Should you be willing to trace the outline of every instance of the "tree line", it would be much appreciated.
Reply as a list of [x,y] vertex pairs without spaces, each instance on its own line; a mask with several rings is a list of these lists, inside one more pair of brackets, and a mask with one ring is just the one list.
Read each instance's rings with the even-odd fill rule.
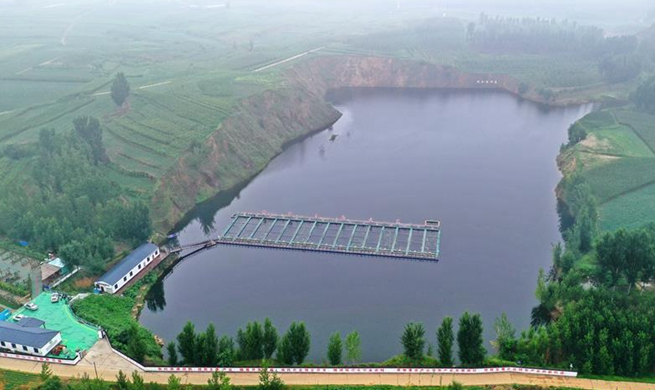
[[0,234],[15,240],[28,241],[31,248],[40,252],[55,251],[69,266],[86,265],[100,271],[104,269],[104,261],[114,255],[114,242],[122,241],[134,244],[145,241],[151,234],[149,207],[143,202],[130,198],[119,185],[108,178],[106,172],[111,165],[104,146],[102,126],[96,118],[86,116],[76,118],[70,131],[57,133],[52,129],[40,130],[38,141],[30,144],[10,145],[0,151],[0,158],[7,158],[25,166],[25,175],[7,185],[0,194]]
[[585,56],[596,61],[600,73],[609,83],[625,82],[633,79],[640,74],[646,61],[648,42],[639,40],[636,35],[629,35],[605,37],[602,29],[592,26],[584,26],[568,20],[559,20],[552,18],[541,18],[491,17],[482,12],[477,22],[470,22],[466,29],[466,38],[470,45],[484,52],[501,53],[510,53],[515,52],[537,54],[567,53],[577,56]]
[[[197,332],[193,323],[187,322],[174,341],[169,342],[166,347],[169,365],[174,366],[180,365],[206,367],[224,366],[228,367],[236,364],[256,364],[274,359],[278,365],[303,365],[311,347],[311,335],[303,322],[292,322],[287,331],[281,337],[270,319],[266,318],[263,323],[253,321],[237,331],[236,340],[227,335],[218,338],[214,324],[209,324],[204,332]],[[452,317],[445,317],[436,332],[438,348],[438,364],[449,367],[455,365],[454,348],[456,341],[458,349],[458,357],[461,364],[469,366],[479,366],[483,364],[486,353],[483,340],[483,324],[480,315],[465,312],[459,320],[459,328],[455,336]],[[358,331],[352,331],[343,340],[340,333],[336,332],[330,336],[325,357],[330,365],[357,364],[361,358],[361,340]],[[426,356],[432,356],[432,351],[426,351],[427,341],[424,324],[412,322],[406,325],[400,339],[403,349],[403,364],[417,364],[434,363],[434,361],[425,361]]]
[[[529,364],[562,367],[573,367],[583,373],[608,375],[637,376],[652,373],[655,366],[655,323],[651,320],[655,314],[655,295],[650,287],[655,281],[655,224],[631,229],[621,229],[602,233],[598,227],[598,202],[581,174],[574,173],[566,176],[559,185],[558,210],[564,245],[555,245],[553,249],[553,263],[549,272],[540,271],[537,283],[536,294],[539,304],[532,309],[531,328],[517,337],[511,327],[501,324],[497,329],[505,329],[497,339],[500,359],[520,360]],[[563,147],[568,148],[587,137],[584,128],[574,125],[569,130],[569,143]],[[645,105],[649,98],[645,92],[650,86],[649,81],[636,93]]]

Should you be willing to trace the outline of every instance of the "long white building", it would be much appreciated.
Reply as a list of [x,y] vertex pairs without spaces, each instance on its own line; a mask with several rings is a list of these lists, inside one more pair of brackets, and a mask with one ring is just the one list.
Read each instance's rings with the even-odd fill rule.
[[114,294],[118,291],[155,259],[160,255],[159,247],[150,243],[146,243],[137,248],[96,281],[94,286],[102,292]]

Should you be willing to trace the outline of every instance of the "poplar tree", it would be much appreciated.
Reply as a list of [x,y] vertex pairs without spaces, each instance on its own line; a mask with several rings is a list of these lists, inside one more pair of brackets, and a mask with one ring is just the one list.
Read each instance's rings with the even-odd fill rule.
[[438,355],[440,363],[445,366],[452,366],[454,362],[453,361],[453,345],[454,341],[453,324],[453,318],[448,316],[443,319],[441,325],[437,331],[438,351]]
[[277,330],[273,325],[270,319],[266,318],[264,322],[262,348],[263,346],[263,357],[269,360],[274,353],[277,347],[278,341],[278,334]]
[[211,322],[205,331],[203,339],[203,343],[197,346],[200,350],[201,357],[200,361],[200,365],[207,367],[212,367],[217,365],[218,361],[218,346],[219,342],[216,334],[215,327]]
[[422,360],[426,341],[425,338],[425,330],[423,324],[419,323],[413,323],[413,322],[406,325],[401,339],[404,349],[404,353],[407,358],[411,360],[418,361]]
[[357,331],[353,331],[347,335],[345,341],[347,356],[347,360],[351,362],[351,363],[355,363],[361,359],[361,341],[359,333]]
[[176,347],[176,345],[174,341],[172,341],[167,344],[168,362],[170,366],[176,366],[178,363],[178,357]]
[[116,75],[111,87],[111,95],[112,99],[117,106],[122,106],[125,102],[130,92],[130,86],[125,76],[122,72],[116,73]]
[[339,333],[335,331],[330,337],[328,347],[328,351],[327,353],[330,364],[334,366],[342,364],[342,353],[343,347],[341,337]]
[[218,351],[218,365],[225,367],[233,366],[232,365],[235,358],[235,353],[234,342],[232,338],[228,336],[224,336],[219,340]]
[[459,356],[461,363],[465,365],[477,366],[482,365],[486,351],[483,346],[483,339],[482,335],[483,331],[482,321],[479,314],[472,315],[467,312],[465,312],[460,319],[457,337],[459,352]]
[[310,349],[311,341],[310,335],[306,328],[304,322],[297,323],[293,321],[287,333],[292,348],[293,362],[299,365],[303,363]]
[[194,357],[196,353],[196,339],[197,341],[194,324],[189,321],[185,325],[181,333],[177,337],[178,350],[182,358],[183,363],[186,365],[192,365],[194,362]]

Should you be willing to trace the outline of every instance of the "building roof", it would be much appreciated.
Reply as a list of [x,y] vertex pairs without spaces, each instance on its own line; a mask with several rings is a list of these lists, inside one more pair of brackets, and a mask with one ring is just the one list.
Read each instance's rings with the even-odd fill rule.
[[48,264],[59,268],[64,268],[65,266],[64,262],[59,258],[58,257],[48,262]]
[[22,327],[34,328],[38,328],[45,324],[45,322],[39,319],[31,317],[24,317],[16,323],[18,325]]
[[47,263],[46,264],[42,264],[41,269],[41,280],[45,281],[53,275],[59,272],[60,268],[56,267]]
[[106,283],[110,285],[114,285],[126,275],[129,271],[135,267],[148,256],[158,249],[156,245],[149,243],[141,245],[132,252],[96,281]]
[[60,333],[57,331],[36,327],[25,327],[5,321],[0,321],[0,341],[24,345],[29,347],[42,348],[50,342],[55,337]]

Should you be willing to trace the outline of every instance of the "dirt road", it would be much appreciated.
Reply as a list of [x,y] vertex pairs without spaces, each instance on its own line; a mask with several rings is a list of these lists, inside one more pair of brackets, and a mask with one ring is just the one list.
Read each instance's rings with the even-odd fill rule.
[[[410,373],[390,374],[296,374],[283,373],[279,375],[284,382],[290,385],[395,385],[402,386],[411,385],[432,386],[447,385],[455,381],[468,385],[491,385],[514,384],[564,387],[594,390],[655,390],[655,384],[624,382],[614,382],[575,378],[506,373],[474,374],[449,374],[439,375]],[[114,381],[119,369],[127,373],[141,370],[113,351],[104,338],[98,342],[76,366],[52,365],[52,372],[62,377],[78,377],[86,373],[92,378],[97,376],[108,381]],[[6,358],[0,358],[0,368],[35,373],[39,373],[41,368],[40,363]],[[258,373],[228,374],[234,385],[256,385],[258,381]],[[210,374],[194,372],[192,373],[177,373],[183,383],[196,384],[206,384]],[[141,372],[146,382],[166,383],[170,373],[149,373]]]

